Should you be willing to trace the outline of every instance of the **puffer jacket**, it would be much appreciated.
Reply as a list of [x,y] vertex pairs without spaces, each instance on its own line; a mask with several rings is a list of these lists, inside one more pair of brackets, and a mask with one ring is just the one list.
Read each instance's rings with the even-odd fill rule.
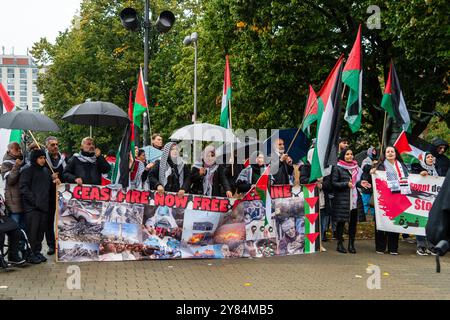
[[17,166],[15,163],[17,159],[23,160],[21,158],[15,157],[7,152],[4,157],[1,167],[1,175],[5,182],[5,203],[9,210],[13,213],[23,213],[22,199],[20,191],[19,184],[20,171],[21,165]]
[[[332,204],[332,212],[333,220],[337,222],[345,222],[350,221],[350,189],[348,186],[348,182],[352,179],[350,171],[339,166],[333,166],[332,173],[332,178],[331,176],[334,197]],[[358,195],[357,207],[358,213],[358,221],[365,221],[365,217],[363,207],[362,199],[358,190]],[[361,188],[360,181],[359,180],[356,185]]]
[[44,166],[39,166],[36,162],[37,157],[33,155],[36,153],[32,152],[30,160],[30,164],[23,168],[20,177],[20,189],[22,197],[24,212],[29,212],[38,210],[42,212],[49,212],[49,194],[52,182],[51,174],[48,168]]

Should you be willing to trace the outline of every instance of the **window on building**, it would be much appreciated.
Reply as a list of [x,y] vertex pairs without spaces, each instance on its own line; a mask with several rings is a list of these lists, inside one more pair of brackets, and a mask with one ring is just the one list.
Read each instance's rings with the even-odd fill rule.
[[15,76],[15,72],[14,68],[8,68],[7,70],[7,74],[8,78],[14,78]]
[[21,96],[20,99],[21,104],[23,102],[25,102],[25,104],[28,100],[26,96],[24,97],[25,96]]
[[27,96],[27,91],[22,91],[21,89],[20,94],[22,96]]
[[34,102],[39,102],[39,97],[33,97],[32,100]]
[[38,73],[38,69],[32,69],[32,77],[33,79],[37,79]]
[[20,78],[25,79],[27,78],[27,73],[26,71],[28,70],[24,69],[20,69]]
[[7,81],[8,84],[12,84],[12,86],[15,82],[14,78],[8,78]]
[[22,85],[27,85],[27,80],[25,79],[26,80],[22,79],[20,81],[21,86]]
[[40,107],[39,103],[33,103],[32,106],[33,109],[39,109]]
[[8,84],[7,86],[7,90],[10,91],[14,91],[15,90],[15,86],[12,84]]

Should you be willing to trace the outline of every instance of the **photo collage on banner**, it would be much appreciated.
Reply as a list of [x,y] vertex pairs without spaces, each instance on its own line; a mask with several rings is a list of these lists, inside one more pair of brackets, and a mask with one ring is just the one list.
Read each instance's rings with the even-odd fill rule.
[[256,193],[250,195],[244,200],[188,195],[181,197],[172,193],[160,194],[156,192],[131,190],[127,192],[106,187],[85,185],[81,186],[66,184],[58,186],[58,213],[57,217],[58,261],[62,262],[101,261],[116,261],[172,259],[264,257],[299,254],[314,252],[315,242],[311,235],[318,232],[318,224],[311,219],[318,211],[318,204],[310,206],[304,197],[314,198],[314,187],[309,191],[296,191],[289,186],[273,186],[264,202]]

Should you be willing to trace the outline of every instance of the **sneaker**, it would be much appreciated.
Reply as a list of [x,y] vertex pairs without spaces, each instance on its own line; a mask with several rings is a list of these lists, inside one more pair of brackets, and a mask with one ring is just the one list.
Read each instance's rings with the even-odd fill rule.
[[320,248],[321,253],[322,252],[326,252],[328,250],[326,249],[322,246]]
[[418,248],[416,252],[418,254],[416,255],[422,256],[426,256],[428,255],[427,250],[423,247],[419,247],[421,248]]
[[435,256],[437,255],[437,253],[435,249],[436,248],[430,248],[432,249],[428,249],[426,250],[428,254]]
[[9,259],[8,258],[8,263],[12,266],[18,266],[22,265],[26,263],[26,260],[22,259],[18,257],[17,258]]
[[376,251],[377,255],[378,254],[384,255],[384,252],[380,251]]
[[47,251],[47,255],[51,256],[51,255],[55,254],[55,249],[53,248],[49,248],[48,253]]
[[396,252],[390,252],[390,255],[397,255],[400,253]]
[[47,257],[46,259],[41,253],[39,253],[35,255],[42,261],[40,262],[46,262],[47,261]]
[[409,236],[406,240],[407,243],[411,244],[415,244],[416,242],[416,240],[415,240],[410,237]]
[[33,254],[29,254],[27,258],[27,262],[33,264],[40,264],[42,262],[40,258]]

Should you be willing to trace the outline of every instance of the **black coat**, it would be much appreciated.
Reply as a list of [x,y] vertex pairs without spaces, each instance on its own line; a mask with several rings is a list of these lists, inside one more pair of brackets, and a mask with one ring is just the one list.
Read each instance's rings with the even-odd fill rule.
[[283,162],[279,161],[278,164],[278,171],[274,174],[272,174],[272,182],[271,180],[272,185],[283,185],[290,184],[290,179],[289,177],[293,174],[294,168],[292,165],[288,165],[284,160]]
[[111,167],[109,163],[107,162],[103,156],[97,157],[96,163],[82,162],[77,157],[73,156],[68,162],[66,167],[63,172],[62,178],[66,181],[64,182],[75,183],[75,179],[80,178],[83,180],[83,184],[101,185],[102,180],[101,175],[109,172]]
[[25,166],[21,173],[19,184],[22,197],[24,212],[29,212],[38,210],[44,212],[49,212],[49,199],[52,182],[51,173],[47,167],[41,167],[35,163]]
[[[213,179],[213,183],[212,196],[222,197],[226,196],[226,191],[232,191],[231,185],[226,175],[226,168],[224,165],[220,165],[214,173]],[[199,168],[193,166],[191,172],[191,177],[192,185],[191,190],[193,194],[198,194],[203,195],[203,176],[201,176],[199,172]]]
[[[190,193],[190,188],[191,180],[189,167],[186,165],[184,165],[183,170],[183,184],[181,188],[179,184],[180,182],[177,171],[177,166],[172,163],[171,166],[172,170],[172,174],[167,178],[167,182],[165,186],[163,186],[166,192],[177,192],[182,188],[186,193]],[[161,183],[159,180],[160,160],[156,160],[155,164],[148,174],[148,178],[147,179],[151,190],[156,190]]]
[[[435,166],[439,176],[446,176],[447,173],[450,166],[450,161],[446,155],[444,154],[438,154],[437,149],[435,148],[432,153],[436,159]],[[449,148],[449,144],[445,141],[441,139],[437,139],[433,141],[433,146],[437,147],[441,145],[445,146],[447,150]]]
[[[352,180],[352,177],[350,171],[339,166],[333,166],[331,177],[334,197],[333,199],[332,212],[333,220],[337,222],[345,222],[350,221],[350,204],[351,206],[350,191],[351,190],[348,186],[348,182]],[[357,206],[359,221],[364,221],[365,219],[362,200],[358,190],[358,197]],[[360,181],[357,182],[357,187],[361,187],[360,185]]]
[[252,185],[255,185],[258,180],[263,172],[261,172],[261,169],[265,169],[267,167],[261,167],[255,164],[250,165],[252,169],[251,184],[247,181],[239,180],[237,178],[236,183],[237,189],[239,193],[243,193],[247,192],[251,189]]
[[[232,165],[227,163],[226,168],[226,175],[227,179],[229,182],[232,190],[230,190],[234,193],[238,190],[237,179],[242,170],[244,169],[244,165],[235,163]],[[232,171],[232,167],[233,165],[233,170]]]
[[429,214],[429,218],[426,227],[426,232],[427,238],[433,245],[437,245],[438,241],[445,240],[450,241],[450,174],[449,170],[440,191],[435,200]]

